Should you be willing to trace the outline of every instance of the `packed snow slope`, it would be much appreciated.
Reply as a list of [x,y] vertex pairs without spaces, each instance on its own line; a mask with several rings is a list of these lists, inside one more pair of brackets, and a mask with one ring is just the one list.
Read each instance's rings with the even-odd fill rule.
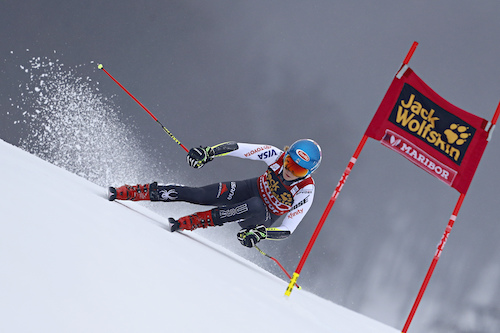
[[283,295],[288,283],[274,276],[250,262],[241,258],[193,233],[171,233],[161,228],[164,218],[134,203],[122,204],[105,200],[105,189],[0,140],[0,171],[3,179],[1,192],[0,273],[0,332],[250,332],[334,332],[395,333],[395,329],[341,307],[303,290],[295,290],[289,298]]

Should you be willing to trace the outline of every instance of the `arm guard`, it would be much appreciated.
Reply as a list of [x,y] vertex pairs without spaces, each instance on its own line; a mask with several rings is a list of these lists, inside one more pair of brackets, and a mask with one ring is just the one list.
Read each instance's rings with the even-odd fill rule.
[[267,231],[267,239],[274,240],[281,240],[287,238],[292,233],[288,230],[283,230],[276,228],[268,228]]
[[223,156],[229,153],[238,149],[239,148],[237,142],[233,141],[228,141],[230,142],[226,142],[210,147],[214,150],[215,154],[215,157]]

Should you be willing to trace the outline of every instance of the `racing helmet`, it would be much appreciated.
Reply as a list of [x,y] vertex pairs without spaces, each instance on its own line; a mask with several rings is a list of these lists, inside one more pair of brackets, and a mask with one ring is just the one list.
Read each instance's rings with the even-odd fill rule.
[[284,167],[293,172],[297,177],[302,178],[314,172],[319,167],[322,157],[321,147],[313,140],[309,139],[300,139],[292,144],[285,155],[284,160]]

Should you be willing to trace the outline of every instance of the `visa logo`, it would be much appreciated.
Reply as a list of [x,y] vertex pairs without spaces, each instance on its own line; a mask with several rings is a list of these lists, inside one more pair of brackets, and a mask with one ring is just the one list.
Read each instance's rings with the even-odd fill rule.
[[258,155],[259,159],[265,159],[269,158],[273,156],[277,156],[277,152],[273,149],[274,150],[266,151]]

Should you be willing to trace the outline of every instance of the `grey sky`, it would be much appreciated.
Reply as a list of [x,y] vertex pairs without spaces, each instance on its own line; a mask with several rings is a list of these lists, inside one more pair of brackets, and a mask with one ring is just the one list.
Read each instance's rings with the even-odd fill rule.
[[[145,143],[166,169],[179,171],[180,182],[199,185],[228,178],[245,178],[261,173],[262,165],[228,159],[199,170],[188,170],[184,163],[185,153],[175,145],[144,111],[90,62],[101,63],[156,115],[186,146],[207,145],[229,140],[272,144],[281,147],[303,137],[313,137],[323,148],[324,162],[315,175],[318,190],[313,209],[289,242],[271,247],[292,272],[335,186],[413,40],[420,43],[410,65],[421,78],[448,101],[483,118],[490,120],[500,99],[499,1],[493,1],[167,1],[65,1],[3,1],[0,5],[0,70],[2,89],[0,93],[0,138],[15,144],[21,134],[13,122],[18,116],[9,99],[18,94],[19,80],[23,79],[18,66],[37,56],[59,59],[70,67],[85,64],[80,70],[100,83],[100,92],[114,98],[126,121],[133,122],[142,132]],[[403,325],[458,196],[456,192],[375,142],[369,141],[336,204],[301,276],[306,285],[320,295],[398,328]],[[498,236],[500,141],[496,132],[485,153],[455,226],[415,320],[415,326],[435,323],[440,314],[446,323],[454,322],[466,311],[490,301],[482,297],[480,272],[498,269]],[[489,293],[500,296],[500,285],[491,282]],[[158,181],[174,181],[158,175]]]

